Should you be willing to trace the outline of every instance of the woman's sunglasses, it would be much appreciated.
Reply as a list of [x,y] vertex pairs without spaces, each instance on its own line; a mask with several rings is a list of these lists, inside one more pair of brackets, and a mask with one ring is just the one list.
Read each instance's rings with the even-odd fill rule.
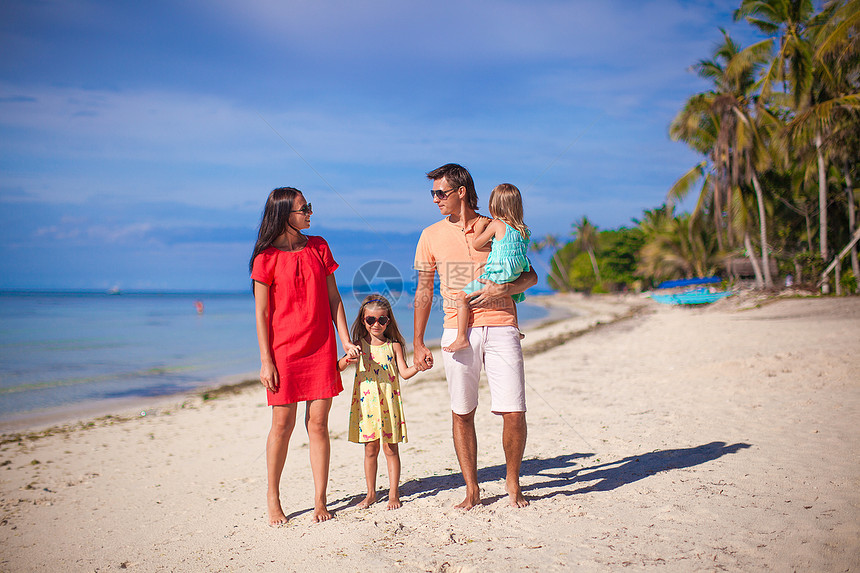
[[376,317],[372,316],[367,316],[364,320],[368,326],[373,326],[377,321],[380,326],[386,326],[389,322],[389,317],[385,316]]
[[306,204],[297,210],[290,211],[292,212],[290,213],[295,213],[300,212],[304,214],[307,214],[312,212],[313,211],[311,203],[306,203]]

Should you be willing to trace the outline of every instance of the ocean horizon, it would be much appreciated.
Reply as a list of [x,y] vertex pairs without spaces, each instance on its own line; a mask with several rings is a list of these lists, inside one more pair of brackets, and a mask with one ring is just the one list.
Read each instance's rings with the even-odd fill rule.
[[[67,406],[78,407],[105,401],[175,395],[210,387],[224,380],[244,376],[253,377],[259,369],[259,351],[257,345],[251,286],[245,291],[4,290],[0,292],[0,422]],[[383,292],[393,303],[393,310],[403,333],[413,332],[412,300],[415,286],[408,283],[401,285],[364,285],[360,288],[340,287],[349,325],[353,321],[361,300],[369,292]],[[517,305],[521,324],[543,320],[549,311],[527,302]],[[437,303],[433,308],[427,334],[428,343],[441,337],[442,310]]]

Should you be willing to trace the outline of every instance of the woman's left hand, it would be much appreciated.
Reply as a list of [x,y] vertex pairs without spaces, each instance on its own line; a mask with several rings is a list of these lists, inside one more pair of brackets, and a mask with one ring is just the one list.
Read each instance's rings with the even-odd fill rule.
[[360,347],[356,345],[349,341],[345,341],[347,342],[342,342],[346,355],[351,358],[357,358],[360,354]]

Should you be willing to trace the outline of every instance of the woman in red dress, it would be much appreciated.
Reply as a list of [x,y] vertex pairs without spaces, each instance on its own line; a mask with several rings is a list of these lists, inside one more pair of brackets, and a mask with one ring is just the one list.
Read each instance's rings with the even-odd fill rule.
[[325,240],[320,237],[303,235],[300,231],[310,227],[311,205],[297,189],[285,187],[273,190],[268,197],[250,264],[255,301],[257,333],[261,357],[260,380],[267,390],[268,403],[272,408],[272,425],[267,439],[268,517],[270,525],[281,525],[287,521],[280,502],[279,483],[285,463],[289,441],[296,422],[298,401],[306,402],[305,422],[309,436],[310,458],[315,488],[314,521],[325,521],[332,517],[325,506],[330,454],[328,419],[332,398],[342,391],[341,378],[336,366],[337,350],[333,325],[335,325],[343,348],[351,356],[358,356],[359,348],[350,342],[343,304],[333,274],[338,267]]

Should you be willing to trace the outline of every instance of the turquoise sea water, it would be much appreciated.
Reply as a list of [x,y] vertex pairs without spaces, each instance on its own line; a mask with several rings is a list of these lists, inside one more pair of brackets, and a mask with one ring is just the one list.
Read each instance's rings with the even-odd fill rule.
[[[61,293],[0,293],[0,420],[69,404],[78,404],[109,399],[157,396],[184,392],[205,386],[225,377],[257,372],[259,365],[251,293],[126,293],[118,294],[65,292]],[[407,292],[393,307],[402,332],[410,343],[412,328],[411,296]],[[542,319],[548,312],[543,308],[525,303],[518,306],[521,323]],[[428,340],[441,336],[441,310],[434,309],[427,335]],[[356,297],[349,291],[343,294],[348,323],[352,322],[358,307]],[[203,313],[199,314],[195,305],[198,300],[203,304]]]

